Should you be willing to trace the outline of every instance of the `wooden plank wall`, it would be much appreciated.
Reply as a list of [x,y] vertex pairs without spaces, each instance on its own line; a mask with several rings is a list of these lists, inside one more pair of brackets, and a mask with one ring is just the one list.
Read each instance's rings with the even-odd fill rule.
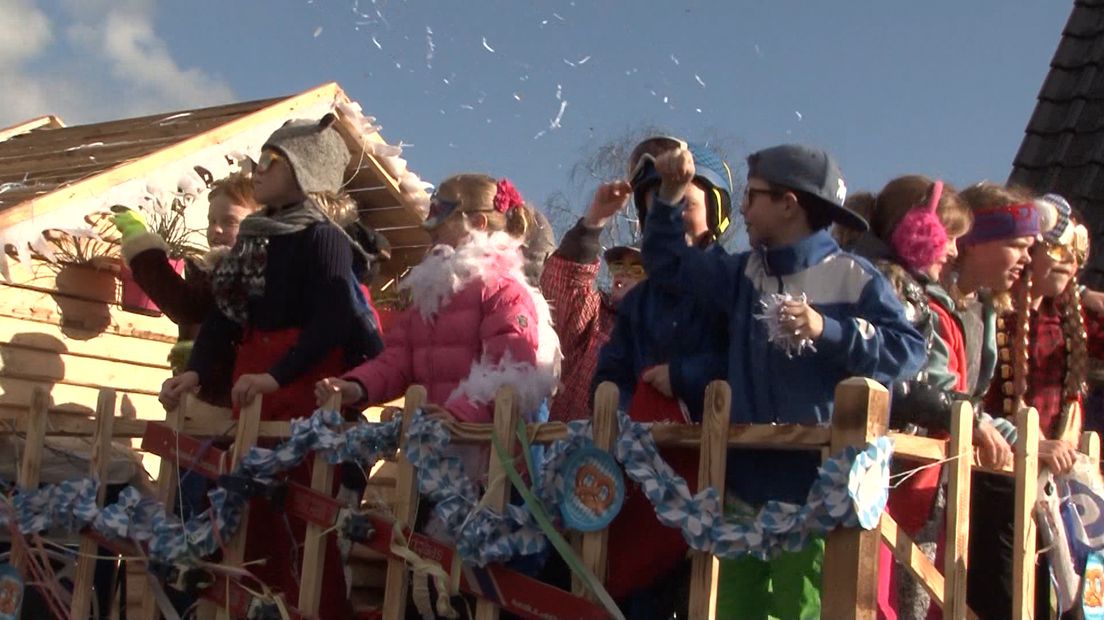
[[30,403],[33,389],[37,386],[49,391],[51,408],[89,414],[96,409],[98,388],[107,387],[117,391],[124,415],[129,413],[140,419],[163,419],[166,414],[156,398],[160,385],[170,374],[167,357],[177,335],[176,326],[166,317],[154,317],[124,311],[118,304],[118,282],[107,272],[69,270],[63,278],[60,291],[53,266],[37,261],[28,265],[11,262],[12,283],[0,282],[0,414],[25,412]]

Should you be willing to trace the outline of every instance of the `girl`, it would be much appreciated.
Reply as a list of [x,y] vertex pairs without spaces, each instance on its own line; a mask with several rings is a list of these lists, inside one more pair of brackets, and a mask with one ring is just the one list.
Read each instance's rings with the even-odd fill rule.
[[[398,399],[411,384],[423,384],[438,413],[461,422],[491,422],[493,415],[493,400],[498,387],[509,384],[518,389],[523,414],[531,421],[556,386],[560,357],[559,344],[551,324],[549,307],[540,292],[527,284],[521,247],[531,220],[530,210],[510,181],[477,174],[461,174],[445,180],[434,195],[425,224],[436,246],[400,285],[413,304],[388,331],[384,354],[340,376],[327,378],[316,385],[318,403],[334,391],[340,392],[343,403],[363,407]],[[484,472],[485,462],[473,462],[474,455],[465,453],[465,468],[473,478]]]
[[[954,303],[939,283],[948,261],[957,257],[956,241],[971,228],[972,214],[952,187],[917,174],[892,179],[877,195],[862,193],[848,199],[848,206],[867,217],[871,230],[854,242],[855,249],[872,260],[894,285],[912,323],[926,338],[929,354],[925,367],[915,379],[895,384],[890,423],[896,428],[913,428],[946,438],[953,400],[970,400],[965,372],[961,361],[966,355],[961,329],[953,315]],[[941,519],[933,510],[939,485],[940,469],[931,468],[921,471],[891,491],[888,510],[906,532],[934,559],[937,544],[936,527]],[[925,618],[929,604],[928,597],[918,585],[893,563],[888,547],[882,546],[880,558],[879,618]],[[988,421],[978,420],[974,435],[985,464],[998,467],[1011,458],[1009,446]]]
[[[166,244],[158,235],[148,230],[140,213],[130,210],[114,215],[111,219],[121,234],[122,254],[138,285],[179,328],[179,340],[169,357],[175,374],[185,370],[193,342],[199,331],[200,325],[215,305],[211,289],[211,272],[218,261],[235,243],[241,221],[259,207],[253,196],[251,174],[242,172],[233,174],[212,184],[208,197],[208,226],[206,235],[210,251],[199,260],[186,259],[183,276],[170,264]],[[222,405],[229,404],[229,372],[220,373],[223,385],[206,384],[200,395],[203,400]]]
[[[197,338],[187,371],[165,382],[161,396],[167,406],[175,406],[182,394],[213,379],[220,365],[233,360],[233,386],[230,398],[236,410],[264,394],[262,420],[285,420],[308,415],[314,407],[313,384],[321,378],[345,370],[378,354],[383,347],[374,319],[360,290],[356,274],[366,268],[367,260],[358,245],[320,209],[316,196],[331,197],[338,194],[351,154],[333,125],[337,119],[330,113],[320,121],[292,121],[272,134],[265,144],[254,175],[254,196],[265,208],[243,219],[234,248],[218,263],[211,280],[216,307],[205,321]],[[265,558],[268,562],[250,567],[257,577],[285,595],[293,606],[297,600],[299,583],[293,559],[305,533],[305,522],[274,512],[265,501],[251,501],[249,536],[246,545],[246,560]],[[338,552],[332,538],[327,550],[321,618],[351,618]],[[289,473],[292,479],[310,484],[309,461]]]

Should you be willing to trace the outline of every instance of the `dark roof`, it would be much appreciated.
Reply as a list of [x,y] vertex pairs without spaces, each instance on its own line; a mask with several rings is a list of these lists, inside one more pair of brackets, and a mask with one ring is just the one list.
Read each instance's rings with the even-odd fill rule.
[[1009,183],[1027,186],[1039,192],[1056,192],[1066,197],[1082,212],[1094,230],[1099,232],[1104,224],[1104,0],[1076,0],[1039,94],[1037,105],[1026,129],[1024,140],[1014,161]]

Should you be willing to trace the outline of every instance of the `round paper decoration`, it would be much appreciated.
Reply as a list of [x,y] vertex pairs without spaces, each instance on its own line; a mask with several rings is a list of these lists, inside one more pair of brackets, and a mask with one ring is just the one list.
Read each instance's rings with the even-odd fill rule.
[[593,447],[588,447],[577,451],[567,459],[564,471],[565,492],[560,505],[560,510],[567,527],[584,532],[598,531],[608,526],[619,512],[624,501],[625,489],[622,474],[619,466],[610,453]]

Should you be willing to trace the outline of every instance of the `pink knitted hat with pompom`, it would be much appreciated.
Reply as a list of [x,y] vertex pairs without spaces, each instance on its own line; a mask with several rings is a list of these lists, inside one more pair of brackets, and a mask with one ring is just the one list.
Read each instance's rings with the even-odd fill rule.
[[916,206],[907,213],[892,233],[891,244],[895,253],[908,269],[914,272],[919,272],[933,265],[943,256],[948,240],[947,232],[936,212],[943,190],[943,181],[937,180],[933,185],[930,197],[926,204]]

